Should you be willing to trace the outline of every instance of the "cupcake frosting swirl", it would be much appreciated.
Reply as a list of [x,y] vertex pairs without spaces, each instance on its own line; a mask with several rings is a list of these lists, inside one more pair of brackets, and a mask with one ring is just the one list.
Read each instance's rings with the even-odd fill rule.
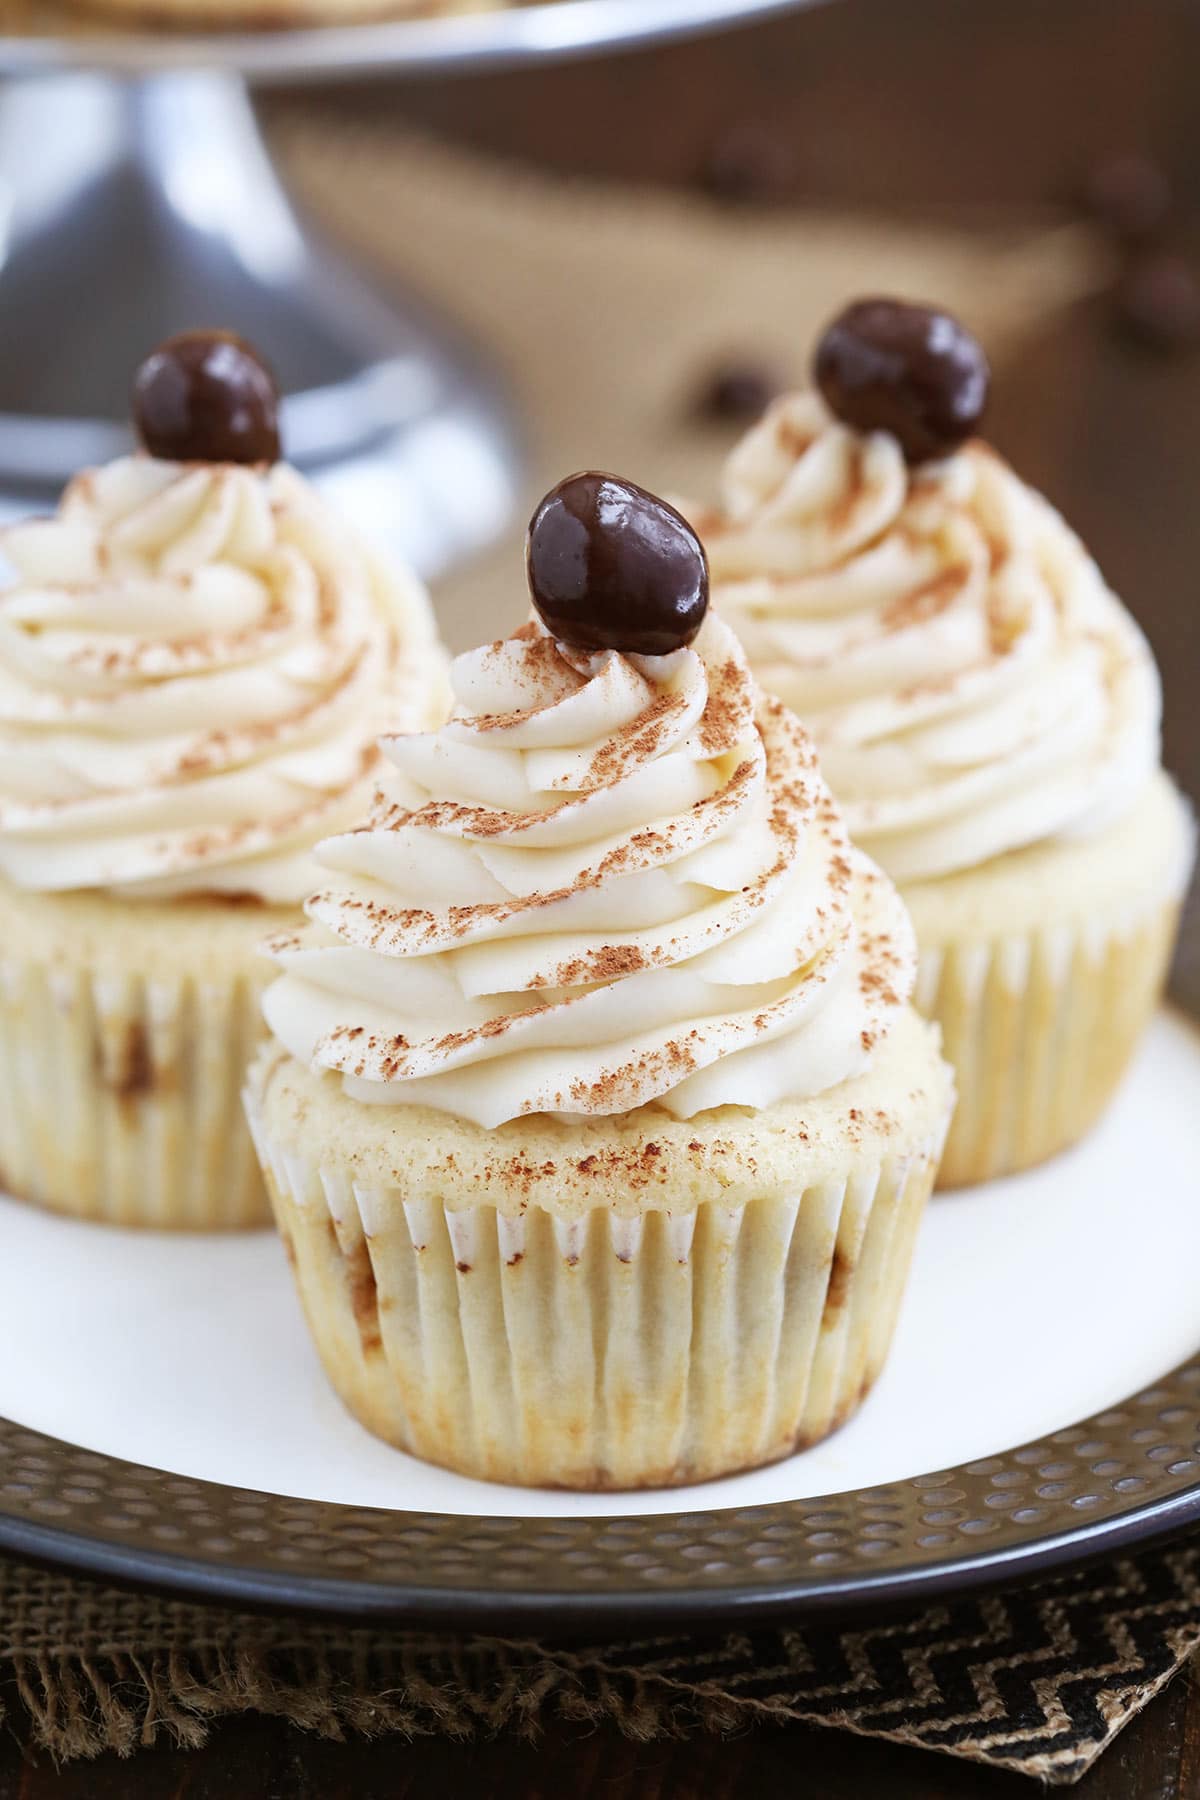
[[359,817],[370,796],[375,733],[386,725],[423,723],[439,674],[431,614],[420,584],[383,564],[336,521],[309,485],[290,468],[171,463],[134,455],[75,479],[54,515],[9,529],[2,542],[14,575],[0,595],[0,874],[30,890],[103,889],[134,897],[223,892],[274,902],[300,901],[313,885],[311,848],[320,836]]
[[709,515],[693,514],[708,549],[716,599],[741,637],[758,677],[805,718],[852,836],[899,881],[941,876],[1044,839],[1101,831],[1134,802],[1159,756],[1160,692],[1154,661],[1140,632],[1062,517],[977,441],[942,461],[910,468],[892,436],[858,433],[832,418],[817,395],[802,394],[778,401],[725,465],[721,508]]
[[815,1094],[860,1071],[913,985],[914,953],[908,921],[889,882],[851,846],[802,727],[778,702],[760,696],[732,633],[711,615],[694,646],[664,657],[586,655],[561,648],[537,623],[457,661],[451,674],[457,702],[451,721],[435,734],[385,738],[385,790],[369,823],[319,846],[333,882],[308,902],[309,925],[272,945],[283,974],[266,993],[266,1017],[278,1040],[305,1063],[337,1072],[356,1099],[437,1107],[489,1127],[526,1114],[606,1115],[655,1101],[679,1118],[725,1104],[755,1107]]

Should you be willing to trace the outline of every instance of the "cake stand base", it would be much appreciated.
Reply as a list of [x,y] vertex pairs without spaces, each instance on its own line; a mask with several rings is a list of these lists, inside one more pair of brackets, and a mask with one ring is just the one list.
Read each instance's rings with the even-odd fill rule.
[[301,224],[270,162],[243,81],[230,73],[165,72],[146,76],[68,75],[12,80],[0,93],[0,291],[6,328],[0,339],[0,509],[9,514],[45,503],[75,471],[129,448],[128,395],[133,369],[160,339],[189,326],[221,326],[241,331],[268,355],[284,392],[283,436],[286,456],[429,575],[493,538],[511,514],[517,461],[507,411],[494,384],[465,348],[408,302],[386,298],[339,253]]

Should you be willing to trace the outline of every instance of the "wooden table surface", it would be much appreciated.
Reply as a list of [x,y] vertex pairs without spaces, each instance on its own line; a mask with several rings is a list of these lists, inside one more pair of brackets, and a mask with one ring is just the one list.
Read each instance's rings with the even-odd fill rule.
[[[1200,244],[1200,110],[1194,105],[1200,11],[1193,0],[920,0],[841,0],[838,5],[706,42],[554,72],[362,92],[364,106],[398,108],[441,131],[554,166],[681,182],[694,180],[723,134],[747,121],[768,126],[784,145],[796,197],[907,210],[1052,209],[1069,201],[1090,161],[1107,150],[1152,149],[1169,168],[1180,200],[1180,240]],[[534,1747],[508,1740],[469,1746],[431,1740],[326,1745],[273,1720],[249,1717],[219,1723],[202,1752],[156,1748],[125,1764],[111,1758],[57,1772],[46,1758],[28,1759],[11,1733],[0,1732],[0,1800],[400,1800],[404,1796],[618,1796],[844,1800],[944,1800],[1034,1793],[1027,1779],[811,1727],[765,1727],[733,1739],[633,1745],[613,1731],[552,1726]],[[1168,762],[1200,796],[1200,710],[1195,693],[1200,539],[1200,353],[1161,358],[1118,341],[1107,301],[1092,301],[1067,318],[1052,319],[1005,380],[991,427],[998,444],[1067,511],[1148,628],[1166,673]],[[1132,1724],[1075,1792],[1085,1800],[1200,1800],[1200,1681],[1180,1678]],[[20,1703],[0,1686],[0,1704],[11,1719]]]

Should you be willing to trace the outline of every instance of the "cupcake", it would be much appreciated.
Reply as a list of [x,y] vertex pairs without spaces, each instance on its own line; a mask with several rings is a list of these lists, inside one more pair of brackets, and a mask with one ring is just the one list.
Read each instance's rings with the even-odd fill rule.
[[709,553],[715,593],[761,682],[805,718],[852,836],[897,882],[915,923],[920,951],[917,1005],[940,1024],[960,1095],[942,1166],[942,1185],[976,1182],[1031,1166],[1080,1138],[1107,1105],[1163,987],[1194,849],[1191,814],[1160,766],[1160,682],[1144,636],[1060,515],[976,437],[989,382],[979,345],[949,316],[888,300],[853,304],[826,332],[814,360],[818,392],[791,394],[772,406],[727,461],[720,507],[697,519]]
[[253,1132],[315,1343],[337,1392],[370,1431],[415,1455],[485,1480],[591,1489],[674,1485],[762,1464],[821,1438],[854,1411],[883,1365],[953,1097],[934,1031],[907,1003],[916,967],[911,928],[891,883],[852,846],[803,727],[780,703],[759,695],[733,634],[707,611],[707,571],[698,539],[664,502],[610,476],[582,475],[563,483],[537,509],[527,551],[536,616],[509,637],[456,660],[452,720],[433,734],[385,737],[380,801],[367,822],[319,847],[328,883],[307,903],[308,923],[272,945],[281,973],[264,1000],[272,1037],[254,1065],[246,1094]]
[[262,1034],[259,991],[271,968],[257,953],[262,937],[296,919],[317,875],[311,847],[360,817],[373,791],[377,732],[387,724],[416,727],[444,714],[444,666],[423,589],[355,539],[279,455],[274,384],[252,350],[230,335],[197,333],[169,342],[142,367],[134,395],[144,450],[77,477],[53,514],[4,533],[10,576],[0,595],[0,1179],[13,1194],[75,1216],[131,1225],[205,1228],[269,1223],[270,1212],[239,1104],[245,1068]]

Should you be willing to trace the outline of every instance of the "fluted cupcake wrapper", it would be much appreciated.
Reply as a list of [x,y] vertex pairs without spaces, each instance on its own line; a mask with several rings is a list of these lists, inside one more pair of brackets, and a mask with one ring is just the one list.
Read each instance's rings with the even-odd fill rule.
[[955,1069],[958,1099],[938,1177],[938,1187],[949,1188],[1015,1173],[1047,1159],[1084,1136],[1105,1109],[1164,990],[1181,904],[1173,897],[1142,914],[1082,925],[1061,922],[989,941],[946,946],[922,945],[916,1001],[919,1010],[942,1027],[944,1053]]
[[269,1224],[268,1203],[241,1107],[240,1089],[247,1064],[264,1031],[260,1010],[262,982],[239,970],[226,980],[94,973],[81,967],[0,957],[0,1182],[9,1191],[59,1212],[111,1224],[187,1229],[216,1229]]
[[853,1412],[879,1373],[889,1348],[921,1214],[932,1186],[940,1142],[886,1158],[791,1195],[621,1217],[604,1208],[567,1220],[533,1205],[514,1217],[478,1203],[459,1209],[356,1181],[349,1169],[322,1167],[267,1136],[251,1079],[246,1103],[273,1205],[316,1345],[334,1388],[367,1429],[414,1455],[469,1475],[506,1483],[592,1489],[662,1486],[696,1481],[772,1461],[825,1436]]

